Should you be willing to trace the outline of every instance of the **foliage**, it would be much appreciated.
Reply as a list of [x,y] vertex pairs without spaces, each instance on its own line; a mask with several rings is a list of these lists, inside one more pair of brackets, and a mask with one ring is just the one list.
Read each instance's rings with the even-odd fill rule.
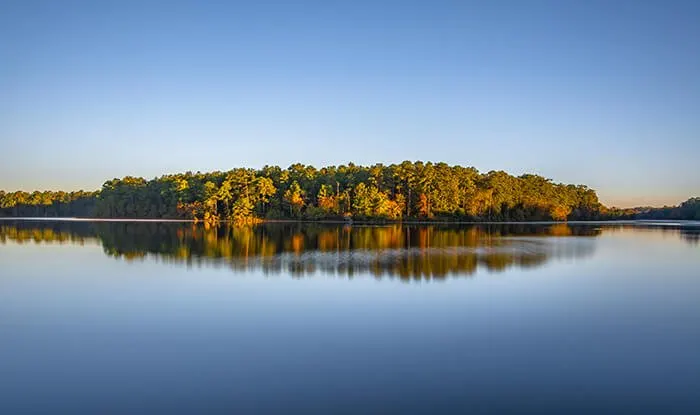
[[682,203],[678,206],[665,206],[660,208],[644,207],[625,209],[621,209],[613,208],[606,211],[606,216],[615,219],[635,219],[658,220],[700,220],[700,197],[693,197]]
[[405,162],[398,164],[363,167],[354,164],[318,168],[297,163],[285,169],[275,166],[266,166],[259,170],[239,168],[225,172],[193,173],[166,175],[149,180],[132,176],[107,181],[98,192],[0,192],[0,216],[76,216],[81,217],[194,219],[212,223],[223,221],[248,224],[258,218],[299,219],[339,219],[345,217],[367,220],[422,220],[517,221],[540,220],[589,220],[635,216],[700,219],[700,198],[689,199],[680,206],[666,209],[630,212],[604,208],[593,190],[581,185],[559,184],[540,176],[528,174],[517,177],[502,171],[493,171],[483,174],[472,167],[452,166],[443,163]]

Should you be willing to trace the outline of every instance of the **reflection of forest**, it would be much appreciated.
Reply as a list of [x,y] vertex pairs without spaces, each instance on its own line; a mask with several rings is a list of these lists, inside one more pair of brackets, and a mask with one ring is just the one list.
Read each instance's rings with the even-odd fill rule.
[[[128,260],[153,255],[162,260],[191,264],[226,264],[236,270],[259,269],[267,273],[288,273],[299,275],[317,272],[346,275],[365,273],[420,279],[472,274],[480,267],[497,272],[512,266],[533,268],[553,258],[575,258],[590,254],[594,246],[589,238],[541,238],[545,236],[596,236],[601,232],[601,226],[556,224],[550,225],[528,224],[507,224],[464,226],[349,226],[289,223],[267,224],[254,227],[213,227],[184,223],[80,222],[42,222],[13,221],[0,223],[0,242],[34,243],[49,242],[79,244],[100,242],[108,255]],[[689,243],[698,244],[700,228],[653,227],[654,231],[675,234]],[[630,228],[650,228],[643,225],[618,225],[602,227],[609,233]]]
[[0,242],[36,243],[47,242],[82,244],[92,241],[101,244],[108,255],[130,260],[151,255],[165,261],[192,264],[226,264],[236,270],[259,269],[266,273],[288,273],[299,275],[317,272],[346,275],[369,273],[376,276],[398,276],[402,278],[439,278],[451,275],[469,275],[481,267],[498,272],[511,266],[532,267],[540,265],[553,258],[573,258],[591,254],[594,245],[589,238],[542,238],[542,236],[596,236],[601,232],[592,226],[546,225],[411,226],[350,226],[290,223],[268,224],[251,227],[211,227],[186,223],[76,222],[13,222],[0,223]]
[[677,221],[658,221],[654,222],[650,221],[640,221],[633,223],[627,223],[621,224],[613,222],[604,226],[604,233],[609,234],[628,231],[632,230],[636,231],[636,236],[642,237],[646,234],[669,236],[674,236],[691,245],[696,245],[700,243],[700,222],[696,221],[685,221],[684,223]]

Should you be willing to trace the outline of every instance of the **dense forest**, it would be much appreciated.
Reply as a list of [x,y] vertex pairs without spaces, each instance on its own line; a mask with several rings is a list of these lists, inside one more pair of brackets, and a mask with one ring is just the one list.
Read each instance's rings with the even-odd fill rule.
[[700,197],[695,197],[689,199],[678,206],[665,206],[660,208],[648,207],[641,207],[626,209],[609,209],[607,216],[611,219],[637,219],[660,220],[700,220]]
[[[495,221],[576,220],[606,219],[612,213],[618,217],[628,217],[630,212],[622,211],[609,212],[599,201],[595,191],[582,185],[560,184],[537,175],[527,174],[516,177],[502,171],[483,173],[472,167],[451,166],[444,163],[404,162],[400,164],[364,166],[351,164],[318,168],[297,163],[285,169],[269,165],[259,170],[239,168],[224,172],[173,174],[148,180],[132,176],[106,181],[99,191],[91,192],[36,191],[31,193],[0,191],[0,216],[132,218],[194,219],[208,222],[229,221],[235,223],[249,223],[267,219],[439,220]],[[683,207],[683,212],[693,210],[691,218],[698,217],[698,199],[690,199],[691,208]]]

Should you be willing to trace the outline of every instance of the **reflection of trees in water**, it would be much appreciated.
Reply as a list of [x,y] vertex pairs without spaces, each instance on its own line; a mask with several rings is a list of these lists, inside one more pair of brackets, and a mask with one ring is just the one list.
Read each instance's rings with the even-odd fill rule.
[[696,244],[700,243],[700,227],[691,228],[681,227],[661,227],[662,233],[669,235],[676,235],[682,240],[690,244]]
[[688,242],[692,244],[696,244],[700,243],[700,230],[695,229],[697,230],[691,231],[681,231],[680,234],[681,238]]
[[99,241],[88,223],[68,222],[41,222],[19,221],[5,221],[0,223],[0,243],[4,244],[10,241],[18,244],[39,243],[76,244],[82,245],[88,242],[99,243]]
[[[696,227],[694,228],[681,228],[677,229],[677,232],[673,232],[679,234],[680,238],[690,244],[696,244],[700,243],[700,227]],[[669,231],[671,230],[666,230]]]
[[425,249],[412,249],[368,251],[364,250],[354,250],[333,252],[309,251],[300,254],[284,253],[268,257],[246,258],[245,265],[238,258],[233,258],[230,263],[233,268],[260,268],[266,273],[275,273],[288,272],[297,276],[301,276],[318,272],[350,276],[368,273],[378,277],[386,276],[414,279],[443,278],[452,275],[468,275],[473,273],[480,267],[485,267],[491,270],[502,270],[512,266],[532,267],[544,263],[548,258],[545,252],[534,253],[501,251],[487,252],[468,248],[458,249],[429,248]]
[[[571,228],[566,225],[545,226],[519,225],[456,227],[418,226],[346,227],[334,225],[278,224],[243,228],[192,226],[177,226],[157,224],[142,224],[105,223],[96,225],[107,254],[129,258],[155,253],[162,260],[195,264],[225,264],[235,270],[259,269],[268,274],[288,272],[295,276],[319,272],[352,276],[356,274],[369,273],[376,276],[398,276],[402,278],[438,278],[450,275],[468,275],[474,273],[480,266],[497,272],[512,266],[531,267],[542,264],[552,257],[581,256],[592,252],[593,246],[590,242],[565,244],[560,240],[537,240],[536,236],[594,235],[598,233],[590,228]],[[521,238],[504,238],[515,234]],[[532,236],[528,240],[521,236]]]
[[661,221],[648,221],[644,222],[638,222],[633,225],[626,224],[614,225],[605,225],[605,233],[622,232],[630,229],[634,229],[638,231],[642,230],[656,234],[660,234],[671,237],[675,236],[691,245],[700,244],[700,222],[696,221],[692,221],[685,224],[677,222],[669,221],[665,222]]
[[225,265],[235,270],[259,269],[266,273],[287,273],[302,275],[318,272],[351,276],[367,272],[376,276],[394,276],[407,279],[442,278],[451,275],[470,275],[480,268],[499,271],[512,267],[536,267],[553,258],[575,258],[593,253],[593,242],[586,238],[540,238],[544,236],[596,236],[600,231],[588,226],[510,224],[506,225],[448,226],[444,225],[416,226],[352,226],[290,223],[268,224],[252,227],[212,227],[184,223],[83,222],[16,222],[0,225],[0,241],[82,243],[90,240],[101,243],[106,254],[129,260],[151,256],[167,262],[201,265]]

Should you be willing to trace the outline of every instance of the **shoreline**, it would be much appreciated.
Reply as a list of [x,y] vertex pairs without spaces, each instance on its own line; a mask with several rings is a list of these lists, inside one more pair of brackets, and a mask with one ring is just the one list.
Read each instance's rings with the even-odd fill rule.
[[[700,226],[700,221],[688,220],[664,220],[642,219],[610,220],[593,220],[587,221],[583,220],[567,221],[433,221],[429,220],[413,221],[368,221],[320,220],[264,219],[258,223],[245,226],[253,226],[263,224],[288,224],[292,223],[305,224],[329,224],[355,226],[367,226],[410,225],[554,225],[558,224],[579,225],[631,224],[643,224],[663,226]],[[83,222],[152,223],[191,223],[196,224],[205,222],[200,220],[182,219],[129,218],[92,218],[70,217],[0,217],[0,221],[30,221]],[[220,221],[219,224],[231,223],[228,221]]]

